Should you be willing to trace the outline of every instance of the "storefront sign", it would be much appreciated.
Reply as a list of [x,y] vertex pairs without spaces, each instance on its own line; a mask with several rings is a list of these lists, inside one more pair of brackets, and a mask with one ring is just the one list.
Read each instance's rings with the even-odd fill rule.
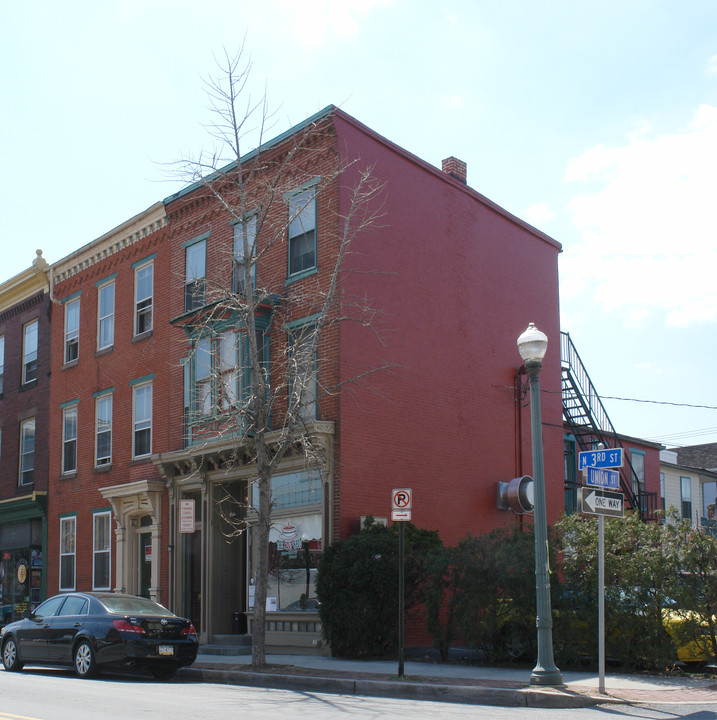
[[180,504],[179,531],[181,533],[194,533],[195,529],[195,499],[181,499]]

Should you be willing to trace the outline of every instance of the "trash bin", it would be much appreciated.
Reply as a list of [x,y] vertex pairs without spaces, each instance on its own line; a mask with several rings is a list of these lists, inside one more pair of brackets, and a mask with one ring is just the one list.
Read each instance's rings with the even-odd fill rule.
[[246,616],[241,612],[237,611],[233,613],[232,626],[232,634],[246,634],[247,630],[247,621]]

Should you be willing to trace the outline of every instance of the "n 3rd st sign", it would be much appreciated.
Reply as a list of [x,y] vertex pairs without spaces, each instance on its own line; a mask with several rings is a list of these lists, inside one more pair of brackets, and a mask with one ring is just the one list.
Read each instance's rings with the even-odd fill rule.
[[578,466],[580,470],[584,470],[588,468],[614,468],[623,466],[623,448],[610,448],[580,452],[578,456]]
[[580,487],[578,494],[578,511],[582,513],[624,518],[624,496],[621,492],[616,492],[590,487]]

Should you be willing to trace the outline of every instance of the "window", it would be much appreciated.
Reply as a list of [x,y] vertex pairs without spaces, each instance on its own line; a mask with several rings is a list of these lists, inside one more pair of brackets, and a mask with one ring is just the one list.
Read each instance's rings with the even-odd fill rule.
[[195,403],[194,407],[197,415],[206,416],[211,413],[212,400],[211,385],[212,358],[211,339],[207,338],[203,338],[198,340],[195,346]]
[[661,507],[662,511],[666,511],[665,481],[665,473],[660,471],[660,491]]
[[236,405],[238,386],[238,355],[237,334],[231,330],[221,334],[219,338],[219,402],[222,409],[227,410]]
[[35,319],[25,325],[23,329],[23,364],[22,383],[26,384],[36,380],[37,376],[38,342],[38,321]]
[[681,507],[682,519],[691,520],[692,511],[691,494],[691,477],[682,476],[680,477],[681,493]]
[[60,591],[75,590],[75,559],[76,537],[76,516],[60,518]]
[[111,516],[110,512],[98,512],[94,514],[93,522],[94,526],[93,531],[94,536],[93,543],[93,589],[98,590],[110,589],[111,582],[110,577],[110,524]]
[[20,437],[19,480],[19,485],[27,485],[34,482],[34,462],[35,440],[35,418],[30,418],[21,422],[20,427]]
[[632,479],[632,488],[634,493],[644,492],[645,488],[645,456],[644,452],[632,449],[630,451],[630,461],[635,474]]
[[143,333],[151,331],[153,327],[153,261],[139,266],[135,270],[135,324],[134,331],[135,335],[139,335]]
[[0,336],[0,395],[4,394],[3,393],[4,383],[4,336]]
[[716,508],[717,498],[717,482],[711,481],[702,484],[703,502],[703,517],[711,521],[717,520]]
[[[257,216],[253,216],[246,221],[234,224],[234,255],[233,278],[233,292],[239,294],[245,293],[245,275],[247,262],[249,266],[252,290],[256,290],[256,244]],[[244,234],[245,234],[249,252],[249,261],[245,257]]]
[[186,247],[185,264],[185,311],[190,311],[203,306],[205,302],[206,247],[206,240],[201,240]]
[[105,394],[96,399],[95,451],[95,466],[99,467],[111,464],[112,438],[112,412],[113,398],[112,394]]
[[293,275],[316,267],[316,195],[315,188],[310,188],[295,194],[289,198],[289,275]]
[[80,596],[69,596],[63,605],[59,613],[59,616],[69,616],[86,615],[89,608],[89,604],[87,599]]
[[98,288],[98,350],[106,349],[112,346],[114,342],[114,319],[115,297],[115,282],[110,282]]
[[63,433],[62,470],[63,474],[74,473],[77,469],[77,434],[78,408],[76,404],[63,409]]
[[66,303],[65,308],[65,349],[64,362],[69,363],[77,360],[79,353],[79,330],[80,308],[80,299],[78,298]]
[[306,421],[317,419],[317,399],[318,391],[316,345],[316,329],[312,326],[304,326],[289,333],[289,411],[298,410],[298,417]]
[[133,391],[133,457],[141,457],[151,454],[152,408],[152,383],[146,383],[134,386]]

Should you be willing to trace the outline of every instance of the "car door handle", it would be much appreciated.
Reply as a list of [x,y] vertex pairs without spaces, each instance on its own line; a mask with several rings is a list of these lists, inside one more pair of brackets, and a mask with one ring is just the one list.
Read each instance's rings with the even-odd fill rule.
[[77,628],[81,627],[82,626],[82,622],[76,622],[75,624],[74,622],[74,627]]
[[47,629],[51,627],[52,626],[48,623],[43,625],[43,629]]

